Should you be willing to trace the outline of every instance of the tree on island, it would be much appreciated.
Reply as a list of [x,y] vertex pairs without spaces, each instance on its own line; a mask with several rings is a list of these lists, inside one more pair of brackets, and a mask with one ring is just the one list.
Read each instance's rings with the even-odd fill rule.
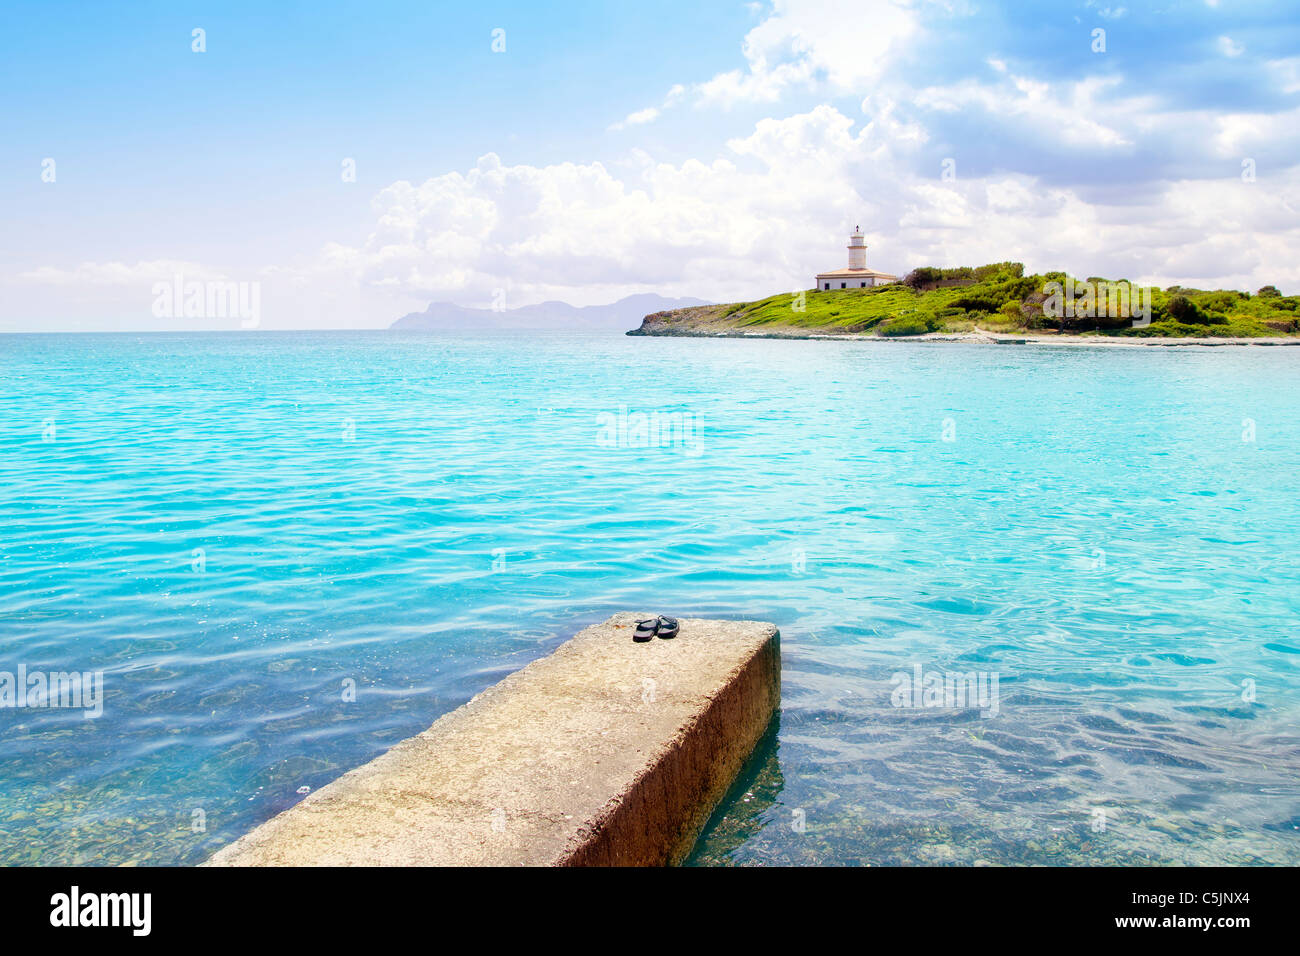
[[1186,295],[1178,294],[1172,296],[1166,304],[1165,311],[1169,318],[1182,323],[1196,323],[1200,318],[1200,313],[1196,305]]

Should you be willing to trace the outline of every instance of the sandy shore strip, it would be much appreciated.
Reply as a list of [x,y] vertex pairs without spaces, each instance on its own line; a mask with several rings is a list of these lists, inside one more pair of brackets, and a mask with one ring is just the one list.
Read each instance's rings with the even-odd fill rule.
[[1110,348],[1258,346],[1263,347],[1300,346],[1300,336],[1256,337],[1152,337],[1019,333],[995,333],[982,330],[957,333],[931,333],[909,336],[885,336],[857,333],[830,333],[799,330],[777,330],[765,332],[735,330],[657,331],[638,333],[646,337],[728,338],[856,341],[860,342],[925,343],[944,342],[997,345],[1037,345],[1055,347],[1099,347]]

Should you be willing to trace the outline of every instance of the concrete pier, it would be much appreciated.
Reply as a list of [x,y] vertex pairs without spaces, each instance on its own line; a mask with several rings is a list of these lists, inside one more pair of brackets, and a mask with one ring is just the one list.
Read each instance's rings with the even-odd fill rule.
[[631,637],[637,614],[627,613],[588,628],[544,658],[526,666],[369,763],[350,772],[215,854],[207,865],[663,865],[684,859],[707,819],[764,732],[780,701],[779,632],[769,623],[682,619],[679,637],[635,644]]

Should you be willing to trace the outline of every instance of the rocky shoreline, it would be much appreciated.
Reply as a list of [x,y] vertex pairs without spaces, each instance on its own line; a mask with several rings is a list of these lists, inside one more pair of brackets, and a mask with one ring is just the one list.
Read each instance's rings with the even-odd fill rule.
[[1300,336],[1257,337],[1145,337],[1108,335],[1097,333],[1078,334],[1058,333],[996,333],[981,329],[965,332],[937,332],[908,336],[884,336],[868,332],[822,332],[793,328],[783,328],[766,331],[751,331],[727,325],[719,306],[701,306],[646,315],[640,327],[625,332],[629,336],[812,340],[907,343],[955,342],[969,344],[1006,345],[1081,346],[1118,348],[1164,346],[1300,346]]

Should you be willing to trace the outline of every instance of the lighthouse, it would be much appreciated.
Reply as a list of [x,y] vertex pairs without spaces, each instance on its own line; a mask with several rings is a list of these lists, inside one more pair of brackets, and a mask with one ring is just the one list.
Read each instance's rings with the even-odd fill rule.
[[848,270],[866,270],[866,247],[864,237],[859,226],[855,226],[855,230],[850,237],[848,248],[849,255]]
[[897,281],[897,276],[868,269],[866,265],[866,248],[865,239],[860,227],[856,225],[848,244],[848,268],[818,274],[815,278],[814,287],[821,291],[829,291],[837,289],[863,288],[872,287]]

